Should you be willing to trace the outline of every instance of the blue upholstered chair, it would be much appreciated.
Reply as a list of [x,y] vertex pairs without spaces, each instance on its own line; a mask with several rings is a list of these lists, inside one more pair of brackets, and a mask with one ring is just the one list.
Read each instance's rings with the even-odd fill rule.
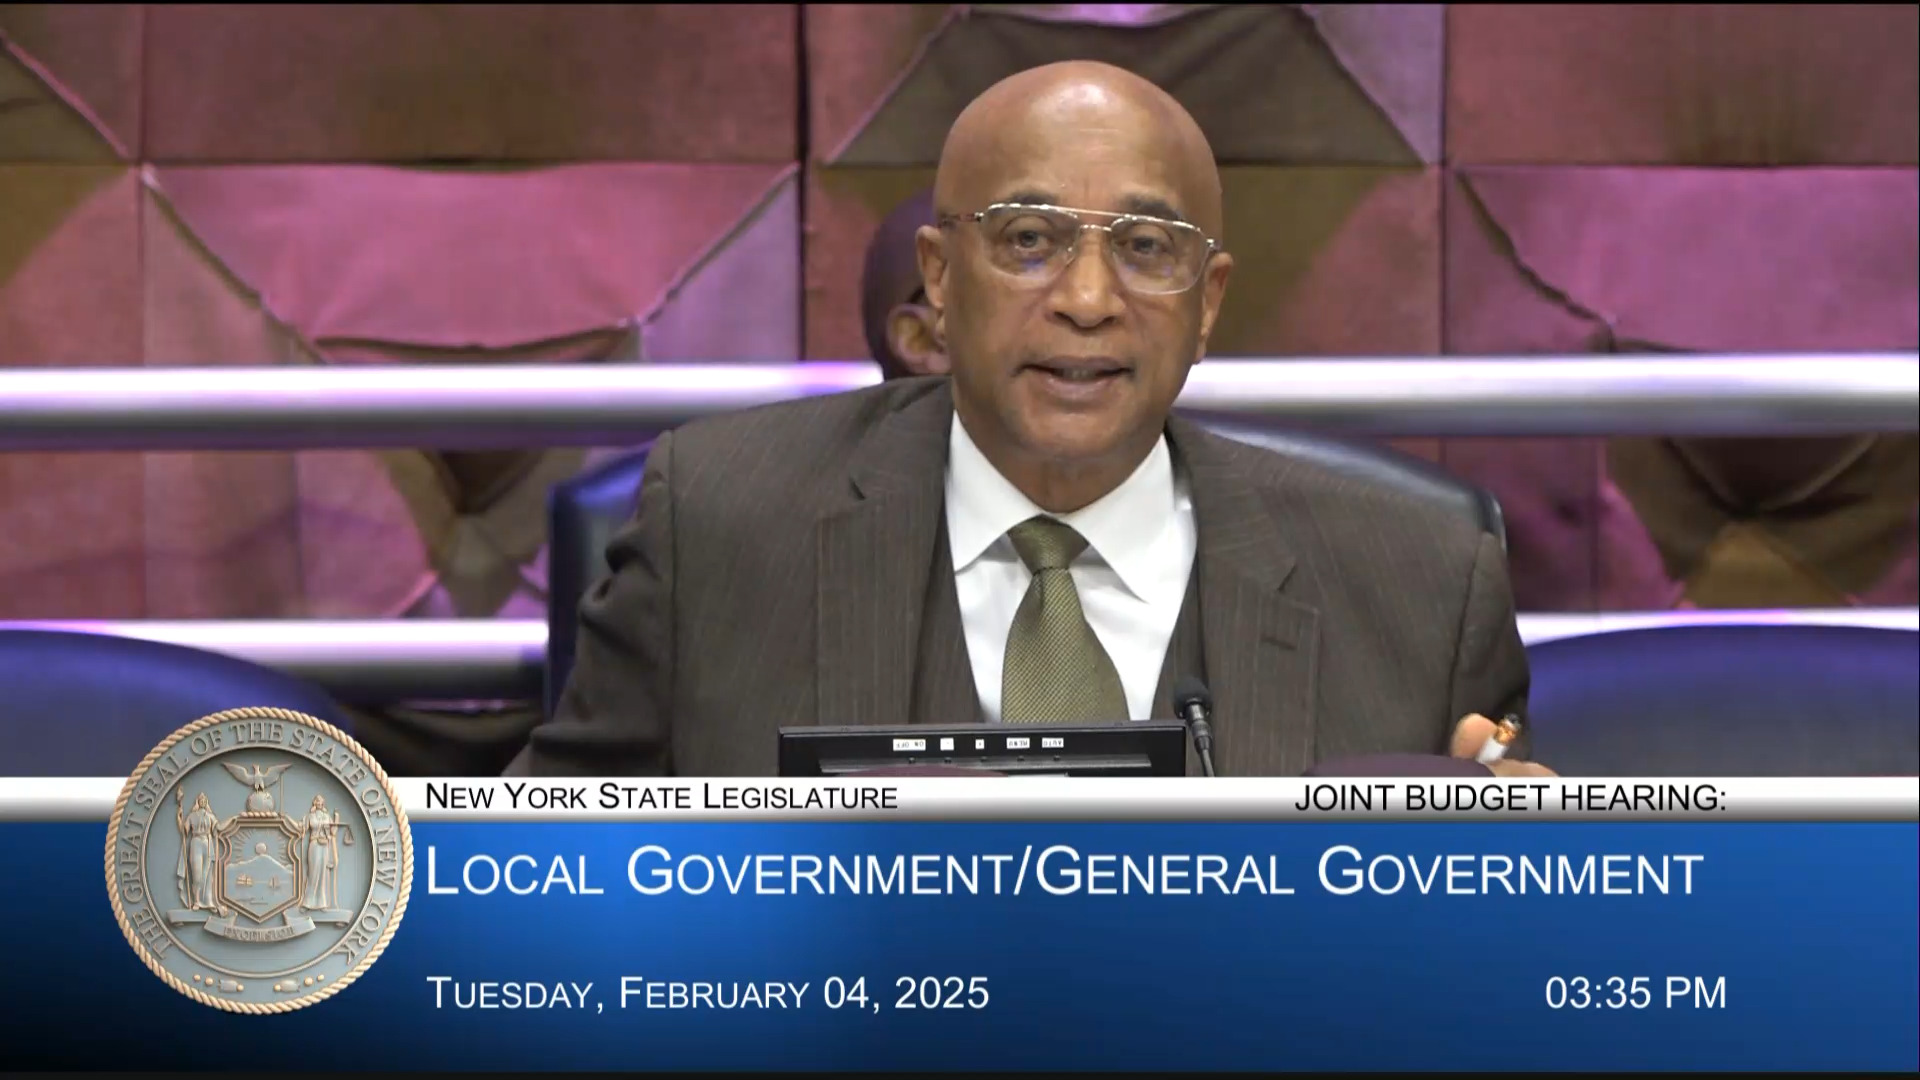
[[1530,708],[1533,757],[1568,776],[1920,776],[1920,634],[1907,630],[1815,625],[1699,625],[1621,631],[1547,641],[1529,649],[1533,678]]
[[32,630],[0,630],[0,776],[129,776],[149,752],[175,730],[206,715],[241,707],[276,707],[301,712],[326,721],[351,734],[351,721],[323,691],[297,678],[237,658],[171,644],[101,634]]

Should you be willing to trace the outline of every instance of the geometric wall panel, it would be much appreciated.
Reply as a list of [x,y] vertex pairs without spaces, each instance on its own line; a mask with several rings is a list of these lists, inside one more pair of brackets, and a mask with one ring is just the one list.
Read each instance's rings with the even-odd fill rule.
[[150,9],[148,157],[159,161],[537,161],[626,160],[790,162],[796,154],[797,18],[789,5],[155,5]]
[[[763,218],[763,205],[792,166],[623,163],[506,170],[397,168],[377,166],[209,166],[159,169],[158,177],[169,201],[203,243],[279,317],[328,354],[344,360],[377,356],[384,349],[484,353],[530,348],[591,333],[627,330],[662,304],[671,289],[751,220]],[[799,223],[790,216],[776,227],[797,238]],[[758,302],[777,308],[782,298],[766,294]]]
[[[377,455],[351,451],[310,454],[279,452],[200,452],[145,455],[144,505],[149,547],[149,602],[152,609],[184,617],[369,616],[382,614],[429,573],[423,546]],[[160,192],[150,191],[145,210],[146,350],[150,365],[168,367],[276,366],[318,363],[319,355],[294,329],[261,306],[259,294],[211,253]],[[317,485],[301,466],[309,458],[330,462]],[[353,574],[326,575],[326,567],[350,557],[357,563]]]
[[[804,24],[802,44],[805,51],[807,144],[812,161],[825,160],[857,133],[903,75],[912,70],[928,39],[957,16],[949,4],[843,4],[802,4]],[[910,164],[933,165],[932,160]]]
[[[802,312],[801,287],[802,250],[800,169],[790,165],[774,174],[771,186],[762,185],[758,199],[743,210],[737,223],[710,241],[690,265],[678,273],[640,327],[639,355],[642,360],[664,362],[713,361],[736,362],[791,362],[801,357]],[[736,317],[743,304],[752,305],[753,319]]]
[[[1582,314],[1591,327],[1606,323],[1625,341],[1696,351],[1913,350],[1920,342],[1920,173],[1907,169],[1732,170],[1728,168],[1466,168],[1453,195],[1447,320],[1449,348],[1463,352],[1521,352],[1580,347],[1570,340],[1532,340],[1521,330],[1539,317],[1520,309],[1545,303]],[[1523,272],[1539,286],[1514,302],[1492,300],[1483,293],[1490,281]]]
[[140,155],[142,54],[145,5],[111,4],[0,4],[0,162],[56,162],[79,163],[136,160]]
[[1439,150],[1443,11],[1430,5],[977,5],[928,27],[927,16],[877,21],[839,5],[822,5],[809,12],[810,51],[833,58],[809,74],[814,101],[813,148],[818,158],[836,166],[929,165],[936,162],[947,127],[969,100],[1005,75],[1060,59],[1098,59],[1133,70],[1166,88],[1193,113],[1222,163],[1409,164],[1438,160]]
[[149,614],[145,599],[146,555],[143,508],[144,472],[140,454],[12,453],[0,455],[0,529],[7,539],[0,546],[0,619],[139,617]]
[[[213,166],[158,169],[156,182],[177,243],[156,248],[148,269],[156,303],[148,321],[161,329],[170,363],[393,363],[435,359],[566,363],[685,359],[788,360],[798,353],[798,196],[791,166],[635,163],[501,170],[445,170],[358,166]],[[578,471],[590,454],[574,447],[477,452],[405,451],[183,456],[164,480],[182,511],[166,520],[180,535],[173,550],[207,552],[194,571],[174,575],[193,594],[168,597],[174,609],[200,610],[203,594],[275,610],[292,607],[313,615],[535,615],[544,601],[544,497],[550,485]],[[261,501],[246,537],[261,540],[257,549],[219,541],[219,526],[194,495],[225,483],[244,488]],[[244,565],[272,596],[211,584],[207,575]],[[790,311],[789,320],[729,318],[745,295],[764,312]]]
[[141,346],[138,187],[136,171],[119,165],[0,165],[0,366],[122,366],[139,364]]
[[[1915,172],[1904,169],[1705,170],[1678,168],[1475,168],[1463,170],[1449,190],[1445,335],[1449,352],[1485,354],[1677,351],[1913,350],[1920,341],[1920,227]],[[1907,435],[1823,439],[1455,439],[1443,446],[1446,466],[1494,491],[1506,510],[1516,597],[1530,610],[1913,603],[1920,442]]]
[[1440,171],[1420,168],[1236,167],[1224,170],[1227,246],[1237,260],[1210,352],[1217,356],[1248,355],[1360,356],[1373,355],[1428,355],[1440,351]]
[[[1607,442],[1607,486],[1631,506],[1645,533],[1646,546],[1620,546],[1612,566],[1634,563],[1657,569],[1688,607],[1824,607],[1913,604],[1916,584],[1916,504],[1920,497],[1920,440],[1912,436],[1865,435],[1819,439],[1614,439]],[[1610,605],[1641,598],[1625,590],[1634,580],[1602,578],[1601,597]]]
[[[138,365],[141,345],[138,194],[135,172],[122,166],[0,165],[0,367],[82,367]],[[137,454],[0,454],[0,618],[81,617],[106,611],[135,615],[144,613],[143,471]]]
[[1517,604],[1528,611],[1655,610],[1673,608],[1904,606],[1920,595],[1920,500],[1920,440],[1907,434],[1836,439],[1535,438],[1441,440],[1440,461],[1447,469],[1490,490],[1502,503],[1508,534],[1508,559]]
[[1455,5],[1448,10],[1448,156],[1453,162],[1728,165],[1915,164],[1920,156],[1920,10],[1915,4]]
[[[40,166],[0,166],[0,366],[99,366],[138,363],[139,346],[138,277],[125,252],[137,246],[136,186],[125,169]],[[144,613],[144,532],[141,512],[143,472],[138,455],[14,453],[0,457],[0,617],[82,617],[107,611],[136,615]]]
[[869,347],[861,323],[861,289],[866,251],[879,225],[896,206],[931,186],[935,172],[930,168],[818,168],[810,168],[806,186],[805,306],[806,356],[817,361],[866,358]]

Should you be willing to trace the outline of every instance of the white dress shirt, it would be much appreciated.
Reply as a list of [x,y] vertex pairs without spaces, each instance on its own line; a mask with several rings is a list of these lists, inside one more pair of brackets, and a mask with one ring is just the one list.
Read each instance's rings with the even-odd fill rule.
[[[1132,720],[1149,719],[1170,639],[1184,602],[1197,544],[1190,494],[1183,477],[1177,476],[1164,435],[1134,473],[1114,491],[1078,512],[1055,516],[1087,538],[1088,548],[1070,567],[1085,616],[1121,677]],[[999,722],[1005,651],[1012,624],[1032,577],[1006,534],[1014,526],[1043,513],[984,457],[956,415],[952,425],[945,489],[946,518],[960,615],[984,721]]]

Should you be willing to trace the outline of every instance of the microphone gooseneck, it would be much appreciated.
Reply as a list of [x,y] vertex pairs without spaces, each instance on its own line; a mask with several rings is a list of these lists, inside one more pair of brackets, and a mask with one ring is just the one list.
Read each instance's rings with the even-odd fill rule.
[[1176,682],[1172,696],[1176,714],[1186,724],[1205,776],[1214,777],[1216,773],[1211,754],[1213,738],[1210,721],[1212,706],[1211,695],[1204,683],[1192,676],[1184,676]]

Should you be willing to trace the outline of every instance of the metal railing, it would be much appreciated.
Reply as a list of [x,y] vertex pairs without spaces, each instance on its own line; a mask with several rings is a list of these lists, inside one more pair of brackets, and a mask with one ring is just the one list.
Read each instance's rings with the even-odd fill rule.
[[[873,385],[880,375],[870,363],[708,364],[0,369],[0,451],[146,451],[377,448],[465,449],[623,445],[700,416]],[[1255,414],[1322,432],[1362,436],[1812,435],[1920,431],[1920,353],[1344,359],[1217,359],[1195,367],[1179,404],[1202,412]],[[548,630],[539,620],[301,620],[13,622],[0,627],[79,630],[167,641],[234,655],[306,677],[351,702],[538,697]],[[1519,621],[1528,643],[1635,626],[1725,622],[1835,623],[1920,629],[1915,609],[1829,611],[1524,614]]]
[[[236,656],[306,678],[345,701],[362,704],[411,700],[535,699],[541,697],[548,628],[542,620],[293,620],[212,621],[0,621],[0,628],[89,632],[173,643]],[[1844,625],[1920,630],[1920,609],[1824,609],[1523,614],[1518,618],[1522,637],[1530,645],[1565,637],[1658,626],[1745,623]]]
[[[870,363],[704,364],[9,369],[0,371],[0,451],[394,448],[478,449],[538,446],[617,446],[704,415],[873,385],[880,375]],[[1259,414],[1316,431],[1363,436],[1813,435],[1920,430],[1920,353],[1812,355],[1659,355],[1501,358],[1297,359],[1219,359],[1195,367],[1179,404],[1197,411]]]

